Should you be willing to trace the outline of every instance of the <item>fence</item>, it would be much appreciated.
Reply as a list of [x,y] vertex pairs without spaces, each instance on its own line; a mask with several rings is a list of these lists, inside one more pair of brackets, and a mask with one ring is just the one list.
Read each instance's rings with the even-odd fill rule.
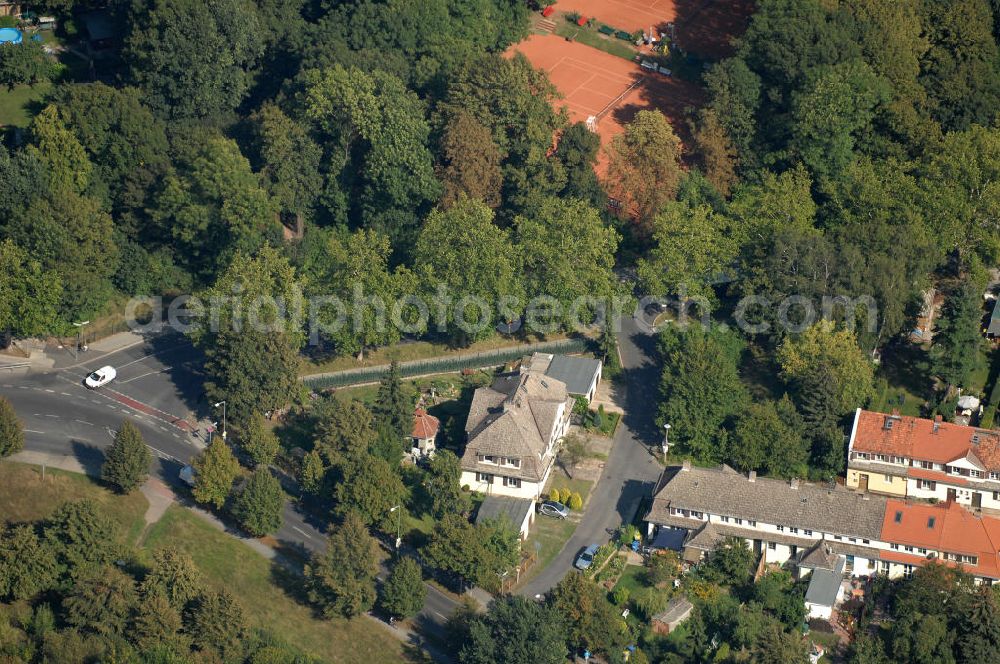
[[[406,378],[434,374],[457,372],[466,369],[475,369],[498,366],[519,358],[530,352],[577,353],[586,351],[590,348],[588,339],[574,338],[548,342],[522,345],[475,353],[402,362],[399,366],[400,377]],[[303,377],[302,382],[311,389],[321,389],[359,385],[377,382],[388,369],[389,365],[374,366]]]

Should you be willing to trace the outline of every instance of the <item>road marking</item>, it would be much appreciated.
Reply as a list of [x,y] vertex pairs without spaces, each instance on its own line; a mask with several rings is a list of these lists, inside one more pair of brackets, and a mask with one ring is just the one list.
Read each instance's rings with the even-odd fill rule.
[[28,429],[24,429],[22,430],[26,433],[40,434],[44,435],[45,433],[46,432],[35,430]]
[[124,380],[119,381],[120,384],[128,383],[148,376],[163,373],[166,371],[164,370],[160,370],[156,371],[152,371],[135,377]]
[[74,421],[80,423],[90,426],[94,426],[94,424],[83,420],[78,419],[74,419]]
[[440,613],[436,611],[433,611],[433,613],[441,619],[443,620],[447,620],[447,618],[443,615]]
[[44,391],[48,393],[55,393],[55,391],[51,389],[47,389],[47,387]]
[[97,399],[90,399],[91,402],[95,404],[102,404],[103,402]]
[[60,417],[59,415],[51,414],[46,414],[43,416],[56,419],[60,419]]
[[30,389],[28,386],[20,385],[16,386],[20,389],[24,389],[25,390]]
[[64,392],[59,393],[63,396],[68,396],[66,397],[73,396],[70,393]]
[[312,536],[296,526],[292,526],[292,529],[299,533],[308,539],[313,539],[313,537]]

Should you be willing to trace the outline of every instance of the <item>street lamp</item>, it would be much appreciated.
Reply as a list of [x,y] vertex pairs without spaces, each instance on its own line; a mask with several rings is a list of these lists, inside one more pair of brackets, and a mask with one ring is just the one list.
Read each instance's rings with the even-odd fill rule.
[[78,336],[77,343],[74,348],[74,359],[78,359],[78,352],[81,348],[81,343],[82,327],[90,323],[90,320],[85,321],[72,323],[72,325],[76,327],[78,331]]
[[664,459],[665,466],[667,462],[667,457],[669,450],[669,445],[668,436],[671,425],[667,423],[663,425],[665,431],[662,446],[663,455]]
[[397,512],[397,537],[395,541],[395,547],[398,555],[401,544],[401,505],[397,505],[389,509],[390,513]]
[[226,421],[226,408],[227,402],[224,400],[213,404],[213,407],[218,408],[221,406],[223,411],[222,430],[222,437],[225,442],[227,436]]

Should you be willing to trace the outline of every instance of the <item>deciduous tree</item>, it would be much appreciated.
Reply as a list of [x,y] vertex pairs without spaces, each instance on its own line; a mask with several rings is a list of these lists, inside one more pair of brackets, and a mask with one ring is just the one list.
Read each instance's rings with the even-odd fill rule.
[[633,121],[626,126],[624,132],[615,136],[608,148],[608,168],[607,187],[609,195],[621,201],[624,211],[628,213],[634,211],[637,219],[643,225],[648,224],[667,202],[673,198],[678,189],[681,173],[680,163],[681,143],[666,118],[658,111],[639,111]]
[[138,3],[133,5],[128,19],[130,30],[125,42],[123,55],[132,80],[145,92],[150,103],[162,116],[170,118],[202,118],[218,122],[241,103],[249,90],[252,74],[263,49],[259,19],[254,4],[245,0],[171,0],[153,5]]

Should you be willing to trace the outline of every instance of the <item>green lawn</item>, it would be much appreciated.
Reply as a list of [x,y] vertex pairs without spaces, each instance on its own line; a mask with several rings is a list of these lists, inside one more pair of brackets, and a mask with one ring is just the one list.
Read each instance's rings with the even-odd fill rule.
[[646,587],[645,576],[645,567],[638,565],[627,564],[614,589],[623,588],[627,588],[631,597],[641,588]]
[[626,42],[616,37],[601,35],[596,28],[586,27],[580,27],[570,22],[563,16],[555,19],[556,24],[555,35],[571,38],[575,41],[627,60],[634,61],[637,54],[636,50],[630,42]]
[[565,334],[560,333],[537,337],[519,337],[513,338],[497,335],[461,348],[455,348],[446,343],[423,341],[408,342],[380,348],[367,352],[360,363],[354,356],[347,356],[304,362],[301,374],[305,376],[320,373],[354,369],[369,366],[387,365],[393,360],[403,362],[433,358],[439,358],[515,347],[531,343],[562,340],[569,337]]
[[522,546],[524,551],[537,553],[538,558],[534,565],[521,577],[520,584],[522,585],[538,574],[543,569],[548,566],[572,535],[577,526],[577,521],[570,519],[557,519],[538,515],[531,529],[529,536]]
[[0,126],[25,127],[29,125],[35,113],[45,97],[52,90],[52,82],[44,81],[33,86],[23,85],[16,86],[13,90],[9,90],[5,87],[0,88]]
[[385,632],[384,628],[367,618],[328,620],[320,620],[286,588],[294,587],[294,581],[287,578],[288,574],[248,547],[216,529],[188,510],[174,505],[167,511],[162,520],[153,526],[146,539],[146,547],[151,550],[169,546],[187,551],[211,584],[228,589],[240,600],[252,624],[276,633],[303,650],[331,662],[388,664],[407,660],[401,643]]
[[87,499],[94,501],[107,514],[122,527],[127,542],[135,543],[145,526],[144,515],[148,507],[148,500],[138,491],[125,496],[112,493],[85,476],[46,468],[44,481],[39,467],[6,461],[0,464],[0,505],[2,509],[2,520],[8,523],[33,521],[47,518],[61,503]]
[[583,508],[587,509],[589,494],[594,482],[589,480],[577,479],[571,479],[558,467],[553,473],[548,486],[550,492],[554,487],[561,491],[568,487],[572,493],[579,493],[584,502]]

